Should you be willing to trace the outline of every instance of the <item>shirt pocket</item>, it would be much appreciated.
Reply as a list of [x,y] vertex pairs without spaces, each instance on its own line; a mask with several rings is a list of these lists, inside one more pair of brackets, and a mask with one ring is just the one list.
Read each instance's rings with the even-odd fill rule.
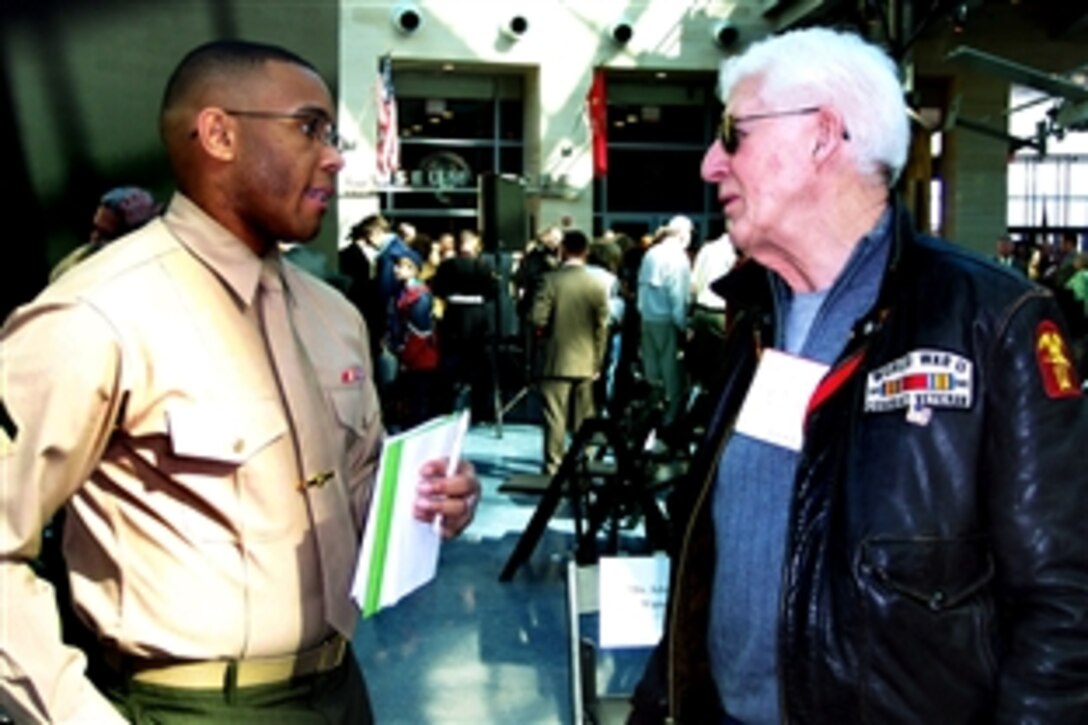
[[255,454],[287,433],[287,424],[277,403],[271,400],[263,401],[258,400],[241,403],[234,401],[227,403],[199,402],[174,402],[165,408],[167,429],[173,454],[180,458],[192,458],[237,466],[244,464]]
[[365,437],[368,430],[372,430],[377,422],[380,408],[372,385],[368,381],[359,387],[350,387],[340,386],[326,389],[326,393],[330,401],[339,425],[357,438]]
[[254,512],[271,509],[266,492],[278,490],[288,491],[296,478],[291,447],[287,443],[289,429],[279,406],[275,400],[233,401],[226,403],[203,401],[171,401],[163,410],[170,453],[159,461],[161,469],[170,483],[155,495],[156,507],[163,519],[180,523],[178,533],[192,545],[234,544],[244,536],[257,538],[281,535],[290,528],[290,516],[278,514],[264,516]]

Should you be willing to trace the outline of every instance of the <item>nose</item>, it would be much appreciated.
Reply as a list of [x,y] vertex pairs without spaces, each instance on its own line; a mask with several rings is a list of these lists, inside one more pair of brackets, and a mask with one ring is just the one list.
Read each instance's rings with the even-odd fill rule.
[[716,183],[720,181],[727,175],[729,168],[730,158],[725,152],[720,140],[716,139],[707,150],[702,161],[701,168],[701,176],[707,182],[712,183]]
[[336,146],[326,145],[323,149],[322,168],[332,174],[337,174],[343,169],[345,162],[343,154]]

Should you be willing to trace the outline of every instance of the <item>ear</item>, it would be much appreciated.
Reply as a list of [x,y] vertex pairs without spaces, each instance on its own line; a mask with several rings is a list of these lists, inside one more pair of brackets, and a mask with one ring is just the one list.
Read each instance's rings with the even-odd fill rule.
[[813,158],[816,163],[822,163],[836,153],[843,143],[849,140],[849,135],[845,128],[842,119],[832,108],[821,108],[818,114],[818,123],[815,143],[813,150]]
[[196,118],[195,131],[196,139],[207,154],[213,158],[223,161],[230,161],[235,158],[237,151],[237,142],[236,125],[233,119],[221,109],[216,107],[208,107],[201,110]]

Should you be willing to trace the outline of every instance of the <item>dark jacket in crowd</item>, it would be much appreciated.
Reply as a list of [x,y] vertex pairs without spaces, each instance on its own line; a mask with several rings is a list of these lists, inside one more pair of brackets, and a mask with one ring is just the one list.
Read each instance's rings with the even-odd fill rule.
[[524,319],[528,317],[544,275],[560,266],[557,252],[539,244],[525,254],[514,275],[514,282],[520,293],[516,308],[519,316]]
[[433,294],[445,302],[443,317],[439,326],[442,344],[454,344],[464,341],[478,342],[487,340],[493,327],[493,307],[490,303],[495,299],[498,282],[494,271],[489,263],[478,257],[458,256],[442,261],[430,283]]

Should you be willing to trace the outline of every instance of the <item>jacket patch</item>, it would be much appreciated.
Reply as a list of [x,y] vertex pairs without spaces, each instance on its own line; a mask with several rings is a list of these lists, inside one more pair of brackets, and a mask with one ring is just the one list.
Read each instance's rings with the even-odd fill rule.
[[1059,328],[1052,321],[1044,320],[1037,326],[1035,346],[1036,357],[1044,389],[1048,397],[1054,399],[1080,396],[1081,388],[1067,343]]
[[963,356],[941,350],[922,349],[916,350],[869,373],[867,378],[864,411],[869,412],[884,412],[906,408],[911,421],[924,424],[930,417],[922,412],[933,408],[968,409],[972,406],[972,385],[973,363]]

